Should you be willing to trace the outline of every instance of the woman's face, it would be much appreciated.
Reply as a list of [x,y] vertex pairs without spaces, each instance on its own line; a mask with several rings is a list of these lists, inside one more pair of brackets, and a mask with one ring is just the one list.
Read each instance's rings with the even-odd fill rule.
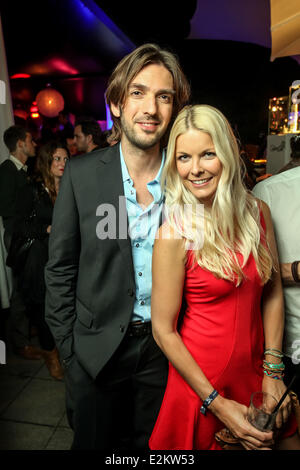
[[52,163],[50,169],[51,174],[55,177],[62,177],[64,170],[67,159],[68,161],[68,156],[67,151],[63,148],[57,148],[54,153]]
[[216,154],[214,145],[210,135],[205,132],[195,129],[190,129],[177,138],[175,150],[176,165],[178,173],[185,187],[202,203],[206,206],[211,206],[222,172],[222,165]]

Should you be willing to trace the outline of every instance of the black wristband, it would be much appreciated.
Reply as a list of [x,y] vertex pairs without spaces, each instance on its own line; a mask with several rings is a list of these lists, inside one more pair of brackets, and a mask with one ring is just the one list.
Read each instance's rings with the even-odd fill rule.
[[298,274],[298,265],[300,261],[294,261],[291,265],[291,270],[293,278],[296,283],[300,283],[300,280]]
[[217,391],[218,390],[213,390],[213,392],[204,400],[202,405],[200,409],[200,411],[204,416],[206,413],[207,408],[211,403],[219,394]]

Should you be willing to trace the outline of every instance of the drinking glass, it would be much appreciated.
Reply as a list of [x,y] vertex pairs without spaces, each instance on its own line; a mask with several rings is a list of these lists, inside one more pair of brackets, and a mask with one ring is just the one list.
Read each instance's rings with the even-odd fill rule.
[[274,410],[278,402],[270,393],[259,391],[255,392],[251,395],[250,406],[249,406],[247,418],[250,423],[260,431],[272,431],[275,426],[277,412],[274,413]]

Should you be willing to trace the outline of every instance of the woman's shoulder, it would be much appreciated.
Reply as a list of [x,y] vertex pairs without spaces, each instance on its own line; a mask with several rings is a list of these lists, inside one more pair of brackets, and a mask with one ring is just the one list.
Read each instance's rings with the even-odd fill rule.
[[182,244],[183,240],[184,240],[182,236],[179,233],[169,222],[165,221],[159,228],[156,235],[156,239],[167,243],[168,244],[178,244],[178,245]]
[[177,232],[175,228],[171,226],[168,222],[164,222],[157,231],[155,239],[155,244],[154,249],[159,258],[170,259],[174,264],[178,261],[185,262],[186,253],[185,246],[185,239]]

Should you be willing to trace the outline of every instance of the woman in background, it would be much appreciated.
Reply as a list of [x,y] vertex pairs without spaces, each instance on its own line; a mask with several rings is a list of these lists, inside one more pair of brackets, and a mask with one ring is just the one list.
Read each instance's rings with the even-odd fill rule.
[[39,150],[36,162],[35,172],[31,179],[30,184],[23,189],[18,198],[16,216],[14,226],[16,232],[22,236],[34,239],[23,270],[19,277],[20,288],[32,322],[36,326],[42,354],[51,376],[57,379],[62,379],[63,373],[59,360],[53,337],[48,326],[45,321],[45,293],[44,270],[48,257],[48,240],[51,227],[53,208],[59,189],[60,182],[63,174],[66,162],[69,158],[69,152],[64,143],[52,141],[43,145]]

